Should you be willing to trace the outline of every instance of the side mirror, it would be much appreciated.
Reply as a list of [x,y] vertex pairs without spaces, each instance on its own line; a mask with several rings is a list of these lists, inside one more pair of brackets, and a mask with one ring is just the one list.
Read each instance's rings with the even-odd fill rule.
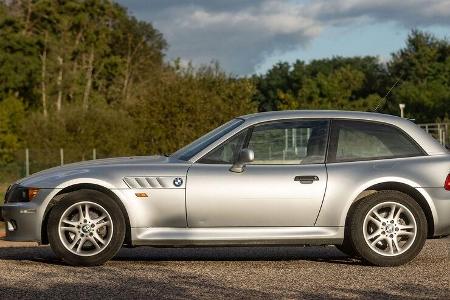
[[253,150],[249,149],[242,149],[240,152],[237,160],[230,169],[231,172],[242,173],[246,164],[252,162],[254,159],[254,154]]

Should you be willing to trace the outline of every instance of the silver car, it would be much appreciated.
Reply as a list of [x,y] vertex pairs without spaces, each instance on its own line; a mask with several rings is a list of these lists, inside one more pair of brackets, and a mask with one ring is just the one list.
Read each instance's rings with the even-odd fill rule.
[[50,244],[56,255],[71,265],[99,265],[112,258],[122,246],[153,246],[334,245],[347,254],[379,266],[401,265],[413,259],[421,250],[427,238],[450,235],[450,155],[444,147],[410,121],[393,116],[373,113],[329,111],[283,111],[254,114],[235,118],[167,157],[156,156],[103,159],[68,165],[47,170],[17,181],[9,187],[1,213],[7,225],[6,239],[12,241],[36,241],[42,244]]

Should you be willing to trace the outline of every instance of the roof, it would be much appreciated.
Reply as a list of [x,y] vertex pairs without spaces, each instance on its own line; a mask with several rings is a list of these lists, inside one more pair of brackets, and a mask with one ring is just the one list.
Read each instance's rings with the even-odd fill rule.
[[268,120],[275,119],[305,118],[334,118],[357,119],[368,119],[391,120],[404,120],[401,118],[396,116],[385,114],[368,112],[352,111],[328,110],[285,110],[283,111],[272,111],[257,113],[241,116],[241,118],[249,120],[252,119]]
[[247,125],[263,122],[284,119],[296,119],[300,118],[315,119],[342,119],[363,120],[379,122],[394,125],[410,135],[429,155],[448,154],[445,148],[436,141],[436,140],[415,124],[407,119],[396,116],[386,114],[366,112],[352,111],[324,110],[287,110],[285,111],[274,111],[251,114],[239,117],[246,120]]

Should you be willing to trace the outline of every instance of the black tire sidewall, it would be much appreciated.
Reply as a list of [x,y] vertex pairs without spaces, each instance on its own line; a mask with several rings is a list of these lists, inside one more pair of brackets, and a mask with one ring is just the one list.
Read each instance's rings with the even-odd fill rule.
[[[397,191],[381,191],[360,200],[355,209],[351,218],[350,227],[350,237],[352,246],[365,261],[371,264],[379,266],[395,266],[404,264],[414,259],[423,247],[427,237],[427,222],[425,214],[418,203],[408,195]],[[395,256],[384,256],[377,253],[369,247],[364,237],[363,228],[364,220],[368,212],[375,206],[384,202],[393,202],[401,204],[408,208],[414,216],[417,226],[417,233],[414,241],[410,248],[402,254]]]
[[[103,264],[114,256],[122,246],[125,236],[126,227],[124,218],[119,207],[113,199],[100,192],[92,190],[79,190],[67,194],[56,203],[49,213],[49,218],[47,228],[50,246],[57,256],[61,258],[70,265],[83,266],[94,266]],[[59,222],[62,215],[66,209],[73,205],[83,201],[88,201],[96,203],[103,207],[109,214],[113,223],[113,235],[109,243],[104,250],[97,254],[90,256],[79,256],[66,249],[59,237]]]
[[358,254],[351,244],[347,241],[344,240],[343,244],[336,244],[335,247],[340,251],[346,255],[347,255],[351,257],[358,257]]

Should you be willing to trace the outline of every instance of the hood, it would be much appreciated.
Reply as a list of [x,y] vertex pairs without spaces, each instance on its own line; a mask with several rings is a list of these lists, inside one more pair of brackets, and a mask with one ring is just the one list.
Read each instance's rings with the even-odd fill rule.
[[[112,177],[122,178],[123,176],[127,176],[145,174],[154,174],[165,173],[171,170],[178,170],[182,165],[186,165],[186,161],[181,161],[170,157],[160,156],[135,156],[133,157],[123,157],[92,160],[69,164],[44,170],[33,174],[25,178],[19,180],[15,183],[27,186],[46,187],[53,187],[66,180],[77,178],[99,178],[112,179]],[[169,168],[169,165],[174,166]]]

